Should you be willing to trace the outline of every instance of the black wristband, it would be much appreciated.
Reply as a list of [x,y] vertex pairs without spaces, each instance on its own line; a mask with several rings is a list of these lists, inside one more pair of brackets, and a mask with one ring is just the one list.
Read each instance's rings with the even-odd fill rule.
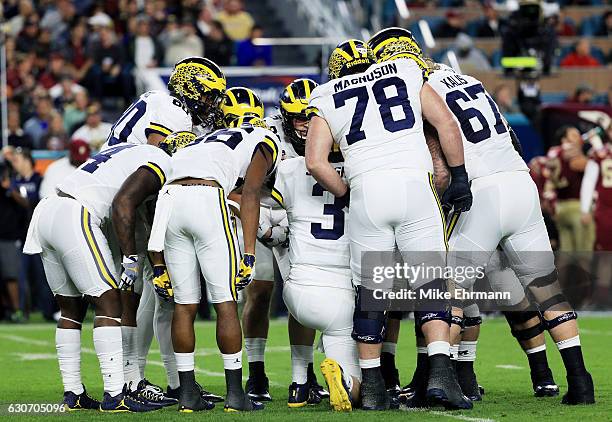
[[449,169],[451,176],[451,181],[456,180],[464,179],[467,180],[468,178],[467,171],[466,173],[465,164],[453,167],[449,167]]
[[344,195],[335,198],[339,201],[341,201],[338,203],[348,205],[350,200],[350,188],[347,187],[347,190]]

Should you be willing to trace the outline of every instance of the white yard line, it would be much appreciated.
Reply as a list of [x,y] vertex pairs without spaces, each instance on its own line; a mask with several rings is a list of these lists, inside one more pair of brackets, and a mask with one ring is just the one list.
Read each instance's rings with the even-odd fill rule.
[[48,346],[51,344],[47,341],[43,340],[37,340],[15,335],[2,333],[0,336],[1,337],[8,340],[15,342],[33,345],[40,346]]
[[514,370],[521,370],[525,368],[521,366],[511,365],[496,365],[496,368]]
[[441,416],[442,416],[459,420],[475,422],[495,422],[495,420],[493,419],[483,418],[471,417],[460,415],[454,415],[439,411],[432,411],[428,412],[436,415]]

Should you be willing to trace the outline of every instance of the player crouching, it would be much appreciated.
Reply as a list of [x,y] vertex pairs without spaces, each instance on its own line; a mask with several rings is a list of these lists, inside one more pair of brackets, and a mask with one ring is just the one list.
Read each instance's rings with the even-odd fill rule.
[[[288,212],[290,247],[289,254],[291,269],[283,290],[283,298],[293,318],[305,327],[321,331],[321,338],[326,358],[320,366],[329,390],[331,407],[337,411],[350,411],[359,400],[359,391],[361,375],[355,341],[351,337],[355,297],[351,281],[349,242],[347,234],[348,212],[348,203],[324,190],[308,172],[303,156],[280,162],[274,189],[274,196]],[[293,383],[290,387],[289,407],[298,407],[308,402],[310,386],[305,379],[303,384]],[[336,152],[329,155],[336,171],[343,173],[342,155]],[[304,148],[295,149],[303,155]]]

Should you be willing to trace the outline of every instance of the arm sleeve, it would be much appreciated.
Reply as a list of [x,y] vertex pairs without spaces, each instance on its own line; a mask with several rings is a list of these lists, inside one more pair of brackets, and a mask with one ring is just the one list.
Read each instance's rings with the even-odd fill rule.
[[582,213],[586,213],[590,212],[591,207],[595,190],[597,183],[599,175],[599,165],[595,161],[589,160],[586,166],[584,174],[582,181],[580,192],[580,204]]
[[[257,144],[255,151],[260,148],[267,150],[272,154],[273,161],[274,163],[272,168],[268,171],[268,175],[272,174],[276,169],[278,165],[281,156],[279,146],[278,138],[274,134],[274,139],[272,136],[266,135],[262,141]],[[269,132],[271,134],[273,133]]]

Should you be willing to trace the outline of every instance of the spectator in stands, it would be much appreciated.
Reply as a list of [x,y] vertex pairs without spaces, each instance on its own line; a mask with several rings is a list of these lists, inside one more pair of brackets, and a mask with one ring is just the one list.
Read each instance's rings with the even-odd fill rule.
[[254,39],[263,37],[263,28],[257,25],[254,25],[249,39],[239,42],[236,49],[237,63],[238,66],[268,66],[272,64],[272,46],[265,46],[255,45],[253,42]]
[[[459,66],[462,72],[468,74],[475,72],[492,69],[488,59],[484,53],[476,48],[475,47],[472,38],[463,33],[460,33],[454,42],[452,50],[455,52]],[[450,65],[448,57],[447,55],[443,61],[445,64]]]
[[240,41],[248,38],[254,25],[254,21],[251,15],[247,12],[243,10],[243,4],[241,0],[228,0],[224,2],[224,9],[216,15],[216,19],[221,22],[227,35],[234,41]]
[[53,101],[56,108],[63,110],[65,105],[73,102],[76,94],[85,91],[85,88],[75,82],[71,74],[64,71],[60,76],[59,82],[54,85],[49,89],[49,93]]
[[476,30],[476,37],[481,38],[492,37],[496,37],[500,35],[500,27],[501,23],[499,18],[498,13],[494,6],[494,3],[490,1],[485,1],[483,5],[483,11],[484,17],[479,24]]
[[64,150],[68,144],[69,138],[68,134],[65,129],[62,114],[55,110],[54,109],[51,113],[49,128],[47,132],[43,137],[41,142],[45,149],[52,150]]
[[[14,322],[22,322],[23,314],[20,309],[19,290],[17,281],[21,270],[20,265],[20,253],[22,233],[20,228],[23,223],[23,212],[14,198],[14,193],[11,188],[10,168],[7,164],[8,160],[4,162],[0,161],[0,221],[3,221],[0,225],[0,283],[2,283],[1,296],[4,289],[8,295],[3,307],[7,311],[6,315],[0,315],[0,318],[6,318]],[[7,159],[15,150],[10,147],[3,150],[3,154]]]
[[87,117],[84,125],[76,130],[73,135],[73,139],[79,139],[83,140],[89,144],[92,150],[99,150],[102,145],[106,142],[112,128],[112,124],[107,122],[102,122],[101,108],[99,103],[92,103],[87,109]]
[[588,159],[583,149],[584,145],[581,135],[577,128],[570,126],[563,126],[557,132],[555,137],[559,145],[551,148],[548,153],[547,167],[550,172],[551,187],[556,195],[557,200],[555,218],[560,235],[560,250],[568,252],[573,251],[592,251],[594,242],[594,226],[590,224],[584,224],[581,220],[580,199],[580,189],[584,172]]
[[557,13],[549,18],[550,24],[555,27],[556,32],[557,36],[576,36],[576,29],[574,25],[564,17],[563,11],[560,9]]
[[563,67],[597,67],[602,65],[596,58],[592,56],[590,52],[591,48],[590,41],[586,38],[581,38],[574,47],[574,51],[570,53],[561,61],[560,66]]
[[226,34],[221,23],[215,20],[211,22],[210,31],[204,40],[204,42],[206,57],[221,66],[226,66],[230,65],[233,51],[233,42]]
[[194,24],[187,17],[179,26],[174,24],[166,28],[165,49],[165,56],[164,61],[167,66],[172,66],[177,62],[189,56],[204,56],[204,46],[202,41],[196,34],[196,30]]
[[501,113],[506,114],[519,113],[520,111],[516,103],[515,92],[510,85],[504,83],[496,87],[493,94],[495,101],[498,106]]
[[596,31],[594,35],[604,37],[612,35],[612,10],[607,10],[604,14],[600,26]]
[[50,54],[48,66],[38,78],[38,83],[48,90],[55,85],[59,83],[66,70],[66,63],[63,56],[56,52]]
[[463,14],[461,12],[454,10],[449,10],[446,14],[446,21],[441,24],[435,31],[435,36],[441,38],[454,38],[465,30],[465,22]]
[[146,16],[140,16],[136,18],[130,18],[129,25],[135,27],[129,31],[133,32],[133,36],[129,37],[128,44],[128,49],[130,58],[134,65],[134,74],[138,92],[140,93],[154,88],[156,83],[162,87],[160,79],[156,73],[150,70],[160,65],[163,61],[163,50],[161,46],[154,37],[151,37],[150,18]]
[[39,27],[39,18],[37,14],[32,14],[25,20],[24,25],[16,40],[16,47],[17,51],[24,52],[33,52],[36,46],[40,30]]
[[18,110],[9,110],[8,115],[7,121],[8,131],[8,145],[15,147],[32,148],[32,140],[30,136],[21,128],[20,121],[20,116]]
[[123,96],[126,102],[130,102],[133,95],[133,83],[131,73],[126,60],[126,55],[123,46],[119,43],[111,25],[101,27],[98,32],[99,40],[94,43],[91,49],[90,54],[94,62],[88,88],[93,96],[97,98],[101,98],[107,96]]
[[92,58],[88,56],[87,50],[87,25],[83,22],[79,22],[72,27],[69,42],[62,46],[58,46],[66,60],[74,72],[74,77],[77,82],[83,81],[90,69],[93,63]]
[[594,93],[593,89],[587,84],[579,84],[576,89],[572,96],[567,99],[567,102],[577,103],[584,104],[588,104],[593,101]]
[[65,105],[64,108],[63,118],[66,131],[70,134],[81,125],[83,124],[87,116],[87,107],[89,103],[88,95],[86,90],[75,93],[74,100],[70,103]]
[[69,29],[76,17],[76,9],[72,1],[68,0],[57,0],[54,7],[47,8],[43,16],[40,24],[42,28],[49,30],[51,33],[51,37],[58,46],[68,42],[70,35]]
[[196,23],[196,27],[200,37],[204,38],[208,36],[210,33],[214,18],[213,12],[211,10],[208,6],[204,6],[200,11]]
[[36,110],[36,114],[29,119],[24,124],[24,130],[31,138],[34,149],[43,149],[44,145],[42,139],[47,132],[51,119],[51,114],[53,110],[51,99],[48,95],[41,95],[34,99]]
[[[15,173],[11,179],[10,194],[21,209],[23,216],[20,226],[21,239],[23,242],[34,209],[39,201],[39,191],[42,180],[42,176],[34,170],[34,162],[30,150],[17,148],[12,156],[10,161]],[[21,269],[19,277],[19,295],[20,309],[25,313],[28,309],[28,298],[30,294],[36,292],[36,303],[46,319],[52,322],[55,311],[55,301],[46,281],[40,255],[29,255],[21,254]]]
[[45,198],[55,194],[56,187],[71,173],[88,159],[91,151],[88,143],[82,140],[75,139],[70,142],[68,147],[69,151],[68,155],[55,161],[48,166],[45,172],[40,188],[40,197]]
[[8,33],[13,37],[17,36],[23,28],[28,17],[34,13],[35,11],[31,0],[19,0],[19,13],[11,18],[8,22]]

